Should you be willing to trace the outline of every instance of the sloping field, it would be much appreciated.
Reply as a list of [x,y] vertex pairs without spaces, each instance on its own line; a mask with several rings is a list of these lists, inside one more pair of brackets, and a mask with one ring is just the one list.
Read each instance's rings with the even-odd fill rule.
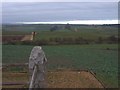
[[[77,71],[67,70],[64,70],[60,71],[51,71],[47,72],[46,77],[47,87],[50,88],[103,88],[104,86],[96,79],[94,75],[89,72],[85,71]],[[9,88],[7,87],[11,88],[9,87],[14,88],[28,88],[27,82],[29,81],[28,77],[28,73],[18,73],[4,72],[3,75],[3,84],[9,83],[10,84],[11,81],[12,83],[16,82],[16,84],[20,83],[21,82],[22,82],[21,85],[3,85],[3,88]]]
[[[99,45],[68,45],[50,46],[43,46],[43,50],[45,51],[46,56],[48,60],[47,69],[50,70],[54,70],[59,68],[68,69],[82,70],[86,69],[95,72],[98,79],[103,82],[106,87],[110,87],[115,88],[113,87],[118,87],[118,45],[116,44],[101,44]],[[33,46],[23,45],[3,45],[2,50],[3,48],[3,53],[2,57],[3,61],[3,64],[23,63],[28,63],[29,56]],[[19,68],[9,68],[11,72],[16,70],[21,71],[19,70],[23,71],[23,69]]]

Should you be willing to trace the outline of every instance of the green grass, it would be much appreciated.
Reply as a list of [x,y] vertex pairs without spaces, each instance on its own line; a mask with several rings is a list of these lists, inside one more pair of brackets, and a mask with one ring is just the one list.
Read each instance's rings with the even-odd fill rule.
[[70,32],[72,31],[67,32],[63,32],[57,31],[53,32],[47,31],[42,31],[44,32],[40,32],[36,35],[35,40],[40,40],[44,39],[45,40],[49,40],[51,38],[70,38],[74,39],[80,37],[81,37],[88,40],[95,40],[99,38],[97,37],[101,37],[100,36],[104,38],[110,36],[108,35],[105,36],[99,33],[95,33],[83,32]]
[[[55,37],[62,38],[74,38],[72,39],[79,37],[83,37],[85,39],[90,39],[95,40],[99,38],[97,37],[102,37],[103,39],[110,36],[115,35],[113,36],[118,36],[118,27],[116,26],[92,26],[76,25],[71,25],[71,30],[68,30],[64,29],[64,26],[66,25],[58,25],[59,27],[59,29],[53,32],[50,31],[50,28],[55,25],[46,25],[48,24],[44,25],[45,24],[41,25],[43,24],[39,25],[15,25],[7,26],[3,26],[3,35],[20,35],[31,34],[32,30],[33,31],[37,32],[37,34],[35,38],[35,40],[47,39],[47,40],[51,38],[57,38]],[[76,28],[78,32],[74,32],[74,31]]]
[[[118,70],[118,48],[117,44],[101,44],[97,45],[67,45],[49,46],[43,46],[43,48],[47,57],[48,61],[48,64],[47,69],[51,70],[60,68],[77,69],[87,69],[91,70],[96,73],[96,76],[104,83],[106,87],[118,87],[118,80],[117,76]],[[19,45],[3,45],[3,63],[28,63],[30,52],[32,50],[33,46]],[[109,48],[109,50],[106,49]]]
[[28,62],[28,60],[31,50],[33,46],[29,46],[19,45],[3,45],[2,48],[2,57],[3,63],[23,63]]
[[48,31],[37,31],[38,33],[35,38],[35,40],[47,39],[45,40],[47,40],[51,38],[57,38],[55,37],[62,38],[74,38],[72,39],[76,38],[81,37],[88,40],[96,40],[99,38],[97,37],[102,37],[104,39],[108,37],[114,35],[112,36],[117,36],[118,34],[118,30],[115,28],[111,29],[107,28],[107,30],[105,27],[101,29],[99,28],[95,28],[91,27],[89,28],[78,28],[78,32],[76,32],[68,30],[60,30],[52,32]]

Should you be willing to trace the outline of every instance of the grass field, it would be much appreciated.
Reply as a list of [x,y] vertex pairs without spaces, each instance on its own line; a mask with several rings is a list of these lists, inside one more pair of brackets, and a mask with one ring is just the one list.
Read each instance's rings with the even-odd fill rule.
[[48,31],[44,31],[42,32],[38,32],[40,33],[36,35],[35,40],[40,40],[44,39],[45,40],[49,40],[51,38],[70,38],[74,39],[80,37],[81,37],[88,40],[97,40],[98,38],[99,37],[106,38],[110,36],[109,34],[104,35],[103,33],[99,33],[95,32],[94,33],[90,32],[92,33],[86,32],[72,32],[70,31],[66,32],[58,31],[52,32]]
[[[35,40],[43,39],[47,39],[55,37],[62,37],[62,38],[66,37],[70,37],[74,38],[78,37],[82,37],[86,39],[94,39],[92,40],[99,38],[97,37],[101,37],[105,38],[112,35],[117,36],[118,36],[118,27],[113,25],[112,27],[112,25],[110,26],[111,25],[106,26],[108,25],[104,26],[105,25],[101,26],[103,25],[97,26],[92,25],[94,26],[90,25],[92,26],[76,25],[71,25],[71,30],[68,30],[64,28],[66,26],[64,25],[57,25],[59,27],[58,30],[56,30],[53,32],[50,31],[50,29],[52,26],[56,26],[55,25],[51,25],[47,24],[49,25],[45,24],[46,25],[42,24],[44,25],[40,24],[42,25],[3,25],[3,29],[2,34],[5,35],[18,35],[31,34],[32,31],[34,31],[38,33],[35,38]],[[77,32],[74,32],[75,29],[77,29]]]
[[5,39],[7,38],[6,34],[7,35],[10,37],[13,37],[9,35],[30,35],[33,31],[37,33],[34,38],[34,42],[38,44],[36,45],[48,45],[65,44],[91,44],[96,43],[94,44],[103,43],[117,43],[117,40],[119,40],[118,35],[118,26],[116,25],[85,25],[71,25],[70,24],[71,28],[70,30],[65,28],[65,25],[57,25],[58,28],[59,29],[51,31],[51,27],[56,26],[56,25],[46,25],[42,24],[40,25],[3,25],[3,29],[2,33],[3,37],[3,44],[4,42],[8,42],[10,41],[9,39],[11,38]]
[[[98,78],[99,79],[104,83],[106,87],[118,87],[118,74],[117,76],[118,70],[118,48],[117,44],[104,44],[94,45],[90,44],[92,45],[67,45],[49,46],[43,46],[43,48],[47,57],[48,61],[48,64],[47,69],[49,70],[53,70],[61,68],[66,69],[86,69],[91,70],[95,73]],[[2,54],[3,63],[9,64],[10,63],[28,63],[29,56],[31,51],[33,47],[34,46],[20,45],[3,45],[2,50],[3,48],[3,56]]]
[[88,40],[97,40],[99,36],[100,37],[104,39],[110,36],[118,36],[118,28],[114,27],[109,28],[111,27],[104,27],[100,26],[102,27],[98,27],[90,26],[92,27],[88,26],[90,27],[82,26],[77,26],[79,27],[75,27],[77,28],[77,32],[74,31],[74,29],[70,30],[64,30],[66,29],[59,30],[52,32],[49,30],[43,31],[39,31],[39,30],[35,32],[39,32],[38,33],[35,38],[35,40],[47,39],[45,40],[47,40],[51,38],[57,38],[55,37],[60,38],[74,38],[72,39],[76,38],[81,37]]
[[[54,31],[50,31],[50,28],[55,25],[46,25],[42,24],[44,25],[3,25],[3,30],[2,35],[22,35],[31,34],[32,31],[38,32],[37,33],[34,40],[38,41],[39,43],[39,40],[43,41],[45,40],[49,42],[53,41],[49,39],[58,39],[62,38],[62,39],[64,42],[67,37],[68,39],[70,38],[75,40],[80,37],[81,37],[85,40],[83,41],[87,40],[90,42],[89,45],[85,44],[86,45],[81,45],[74,43],[74,45],[69,45],[71,44],[65,45],[49,45],[43,46],[43,48],[47,57],[48,61],[47,68],[48,70],[65,69],[79,69],[77,70],[85,69],[93,71],[96,75],[99,80],[103,82],[103,84],[107,87],[118,87],[118,45],[116,44],[95,44],[97,40],[98,42],[101,37],[103,39],[103,43],[109,43],[109,40],[108,40],[110,36],[113,36],[118,38],[118,26],[116,25],[93,25],[89,26],[79,25],[71,25],[72,30],[71,28],[71,30],[64,29],[65,25],[56,25],[60,28],[59,29]],[[30,53],[33,47],[34,46],[26,45],[11,45],[7,44],[9,45],[3,45],[2,50],[2,56],[3,64],[22,63],[28,63]],[[17,70],[23,70],[21,69],[14,69]],[[72,41],[71,39],[70,43]],[[77,31],[74,30],[76,29]]]

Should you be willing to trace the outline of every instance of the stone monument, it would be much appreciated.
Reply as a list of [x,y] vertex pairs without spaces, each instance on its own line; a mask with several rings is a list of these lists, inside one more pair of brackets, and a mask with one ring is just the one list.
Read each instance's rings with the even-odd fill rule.
[[29,59],[29,65],[30,79],[30,83],[29,88],[30,90],[36,88],[46,88],[45,77],[45,70],[47,61],[44,51],[43,52],[42,47],[38,46],[36,46],[32,49]]

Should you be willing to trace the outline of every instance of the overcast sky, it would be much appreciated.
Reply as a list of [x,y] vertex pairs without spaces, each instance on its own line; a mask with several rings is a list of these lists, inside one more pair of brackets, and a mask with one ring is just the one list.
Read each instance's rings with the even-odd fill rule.
[[4,2],[2,5],[2,22],[5,23],[25,22],[35,22],[58,21],[81,20],[114,20],[118,19],[118,3],[116,2],[74,2],[76,3],[70,2],[61,2],[63,3],[57,2],[44,3],[40,2],[31,2],[33,3],[23,2],[19,3],[15,2]]
[[0,0],[3,2],[118,2],[120,0]]

